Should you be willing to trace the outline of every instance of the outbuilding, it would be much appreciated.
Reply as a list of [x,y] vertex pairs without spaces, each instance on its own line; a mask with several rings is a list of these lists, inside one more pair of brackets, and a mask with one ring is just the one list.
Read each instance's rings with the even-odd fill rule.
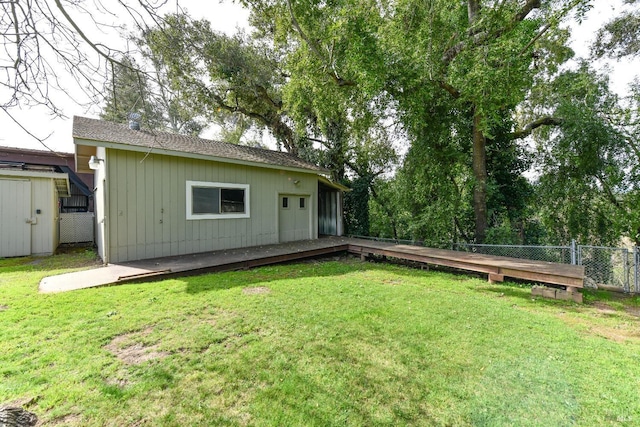
[[288,153],[245,146],[162,132],[134,129],[125,125],[74,116],[73,132],[77,172],[95,171],[96,242],[99,254],[105,263],[110,263],[262,245],[317,238],[321,235],[342,235],[342,193],[345,188],[327,179],[328,171]]
[[36,255],[52,255],[57,248],[59,243],[59,201],[61,197],[70,197],[69,181],[68,174],[56,172],[43,168],[27,169],[13,167],[0,167],[0,258],[5,257]]

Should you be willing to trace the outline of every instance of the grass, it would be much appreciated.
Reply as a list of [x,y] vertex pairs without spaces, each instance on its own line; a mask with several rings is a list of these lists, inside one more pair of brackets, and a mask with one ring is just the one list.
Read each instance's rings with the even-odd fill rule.
[[588,293],[586,305],[530,298],[530,287],[514,284],[490,285],[480,279],[349,260],[267,267],[253,270],[45,295],[36,293],[40,278],[94,263],[92,252],[40,258],[0,259],[0,403],[22,403],[48,425],[129,425],[192,426],[201,425],[312,426],[457,425],[499,426],[640,425],[640,335],[637,299],[615,299],[604,293]]

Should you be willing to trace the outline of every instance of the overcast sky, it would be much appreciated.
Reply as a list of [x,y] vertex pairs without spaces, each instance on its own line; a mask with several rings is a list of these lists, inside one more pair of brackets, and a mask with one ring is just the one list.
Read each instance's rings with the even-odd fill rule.
[[[89,109],[75,104],[63,93],[54,93],[53,96],[68,118],[64,119],[50,117],[44,108],[34,108],[24,111],[13,110],[14,115],[23,123],[30,127],[31,131],[40,138],[52,134],[45,142],[50,148],[59,151],[72,152],[74,148],[72,140],[71,119],[75,114],[90,117],[97,117],[101,106],[94,106]],[[239,27],[247,25],[248,12],[238,5],[227,2],[222,4],[216,1],[180,0],[181,6],[187,9],[193,17],[209,19],[215,29],[231,34]],[[588,47],[597,29],[620,9],[620,0],[596,2],[597,6],[588,14],[587,19],[573,30],[573,48],[578,56],[588,57]],[[27,135],[5,115],[0,112],[0,145],[36,149],[45,149],[39,142]],[[625,60],[618,62],[609,62],[612,88],[623,95],[627,85],[638,73],[640,61]],[[607,65],[607,61],[602,61],[595,65],[602,67]]]

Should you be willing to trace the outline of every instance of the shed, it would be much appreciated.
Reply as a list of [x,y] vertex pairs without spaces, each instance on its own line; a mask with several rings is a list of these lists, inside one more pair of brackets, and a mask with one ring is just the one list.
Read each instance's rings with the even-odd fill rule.
[[342,235],[342,192],[346,188],[329,181],[328,171],[288,153],[244,146],[163,132],[131,129],[125,125],[74,116],[73,134],[76,151],[76,170],[81,173],[89,171],[89,161],[95,170],[96,242],[99,254],[105,263],[109,263],[262,245],[318,238],[320,234]]
[[36,170],[25,170],[18,168],[0,168],[0,257],[5,257],[35,255],[50,255],[55,251],[59,243],[59,231],[58,227],[59,211],[59,197],[70,197],[68,174],[64,173]]

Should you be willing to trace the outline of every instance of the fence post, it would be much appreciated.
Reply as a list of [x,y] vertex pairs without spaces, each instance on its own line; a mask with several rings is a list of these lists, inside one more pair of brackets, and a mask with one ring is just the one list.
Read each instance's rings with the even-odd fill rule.
[[638,252],[638,247],[634,245],[633,250],[633,291],[637,294],[640,290],[639,288],[638,290],[638,259],[640,255]]
[[577,264],[577,260],[576,253],[577,252],[576,245],[576,240],[574,239],[572,239],[570,248],[571,262],[572,265],[576,265]]
[[624,289],[625,293],[629,293],[630,291],[630,279],[629,256],[628,251],[625,247],[622,252],[623,252],[624,262]]

